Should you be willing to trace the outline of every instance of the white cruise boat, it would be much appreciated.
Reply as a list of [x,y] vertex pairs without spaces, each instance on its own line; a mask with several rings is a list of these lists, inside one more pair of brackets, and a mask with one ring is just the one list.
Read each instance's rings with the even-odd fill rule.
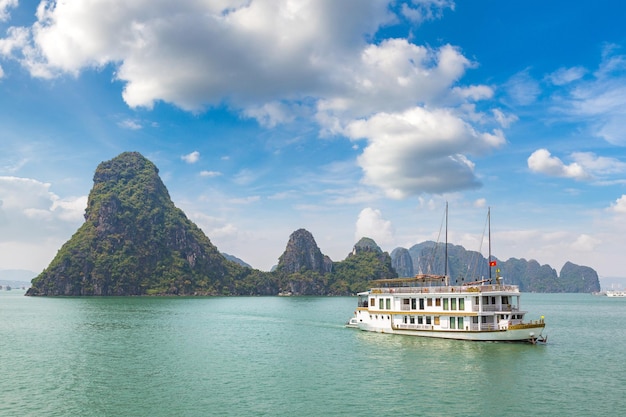
[[624,290],[607,290],[606,292],[606,296],[609,297],[626,297],[626,291]]
[[[493,341],[526,342],[534,343],[547,341],[547,337],[542,334],[545,327],[544,318],[534,321],[524,321],[527,311],[523,310],[520,302],[521,296],[518,286],[504,284],[497,268],[495,279],[487,279],[450,286],[448,274],[440,275],[421,274],[414,277],[387,279],[372,281],[374,285],[370,290],[359,293],[357,308],[349,322],[350,326],[366,331],[426,337],[480,341]],[[489,258],[489,270],[497,264]]]

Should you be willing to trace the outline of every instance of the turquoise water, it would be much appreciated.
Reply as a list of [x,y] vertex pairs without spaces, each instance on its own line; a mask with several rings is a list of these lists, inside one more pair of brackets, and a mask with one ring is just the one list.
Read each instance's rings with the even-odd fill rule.
[[624,415],[626,378],[626,300],[575,294],[525,294],[522,301],[531,319],[546,316],[548,345],[529,345],[449,341],[367,333],[342,327],[353,311],[357,299],[337,297],[143,298],[32,298],[15,291],[0,291],[0,416],[11,416],[441,416],[607,416]]

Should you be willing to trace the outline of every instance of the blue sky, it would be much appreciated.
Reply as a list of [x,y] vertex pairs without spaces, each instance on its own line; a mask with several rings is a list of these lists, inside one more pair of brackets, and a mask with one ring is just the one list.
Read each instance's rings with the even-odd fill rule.
[[473,250],[487,251],[483,239],[487,206],[492,210],[492,246],[495,257],[534,259],[559,270],[567,260],[596,269],[601,277],[624,277],[621,258],[626,246],[626,54],[625,5],[615,1],[540,1],[220,0],[206,2],[151,0],[85,0],[78,2],[0,0],[0,269],[42,270],[81,224],[96,165],[125,151],[139,151],[156,164],[175,204],[197,223],[220,250],[239,257],[258,269],[269,270],[283,252],[290,234],[300,227],[311,231],[322,251],[334,260],[344,259],[359,238],[367,235],[388,251],[438,237],[445,201],[450,203],[449,241]]

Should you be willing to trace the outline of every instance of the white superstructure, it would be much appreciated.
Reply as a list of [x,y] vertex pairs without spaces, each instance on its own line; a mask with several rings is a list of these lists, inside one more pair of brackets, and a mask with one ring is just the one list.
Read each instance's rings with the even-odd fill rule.
[[354,316],[351,320],[359,329],[367,331],[427,337],[481,341],[521,341],[534,343],[547,339],[542,335],[545,325],[543,318],[530,322],[523,320],[527,312],[521,309],[520,301],[521,295],[517,286],[511,285],[503,285],[501,277],[497,277],[494,284],[482,281],[456,286],[448,285],[446,276],[430,275],[419,275],[412,278],[389,279],[374,281],[377,286],[367,291],[358,294],[358,305]]
[[606,296],[611,297],[626,297],[626,290],[607,290],[606,292]]

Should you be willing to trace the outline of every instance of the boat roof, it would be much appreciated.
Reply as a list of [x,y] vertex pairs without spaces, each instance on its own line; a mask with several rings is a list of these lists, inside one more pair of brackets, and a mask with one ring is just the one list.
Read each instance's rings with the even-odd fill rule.
[[413,283],[430,283],[428,284],[446,282],[446,275],[423,274],[419,274],[413,277],[394,278],[374,280],[371,283],[376,284],[390,285],[397,284],[395,285],[406,283],[408,284]]

